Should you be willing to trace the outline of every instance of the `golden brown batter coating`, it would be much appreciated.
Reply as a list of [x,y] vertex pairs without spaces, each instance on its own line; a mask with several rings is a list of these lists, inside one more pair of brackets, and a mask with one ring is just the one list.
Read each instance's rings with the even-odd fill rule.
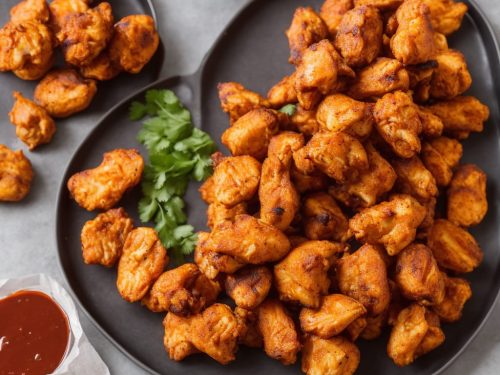
[[222,110],[229,115],[231,125],[235,123],[239,118],[251,111],[257,109],[268,107],[271,106],[269,102],[259,94],[247,89],[242,85],[236,82],[226,82],[224,83],[219,83],[217,87]]
[[353,0],[325,0],[321,7],[320,12],[320,17],[322,18],[328,29],[331,37],[335,37],[338,27],[341,22],[343,15],[354,7]]
[[33,172],[31,164],[28,158],[23,153],[21,150],[13,151],[3,144],[0,144],[0,201],[9,201],[13,202],[22,200],[29,193],[33,176]]
[[355,7],[356,6],[360,6],[365,5],[372,6],[379,9],[384,11],[389,10],[394,10],[400,6],[403,2],[405,0],[354,0]]
[[159,36],[155,26],[154,19],[150,16],[141,14],[139,15],[130,15],[123,18],[114,25],[114,34],[109,46],[109,52],[111,60],[119,66],[126,72],[135,74],[139,73],[154,55],[159,45]]
[[216,202],[219,202],[231,207],[245,201],[247,201],[254,197],[258,189],[261,171],[261,165],[257,160],[250,156],[237,156],[235,157],[229,157],[225,158],[215,167],[213,177],[213,193]]
[[424,307],[416,304],[412,304],[400,312],[391,333],[387,347],[387,352],[390,358],[399,366],[406,366],[413,362],[415,358],[428,352],[434,349],[441,344],[442,344],[445,338],[443,333],[439,326],[439,319],[436,320],[428,310]]
[[160,276],[168,262],[167,250],[163,246],[155,230],[151,228],[144,227],[140,227],[131,231],[128,235],[126,239],[118,266],[118,272],[116,285],[120,294],[126,301],[131,302],[140,301],[146,294],[156,279]]
[[281,161],[285,163],[292,159],[292,153],[298,150],[304,146],[304,135],[302,134],[289,131],[283,131],[271,138],[268,149],[268,157],[277,157]]
[[71,69],[56,69],[47,74],[38,84],[34,93],[34,98],[37,103],[46,109],[51,116],[61,118],[66,117],[84,110],[90,105],[97,91],[96,81],[89,79],[85,79],[79,75],[78,71]]
[[294,323],[288,312],[280,301],[272,299],[268,299],[261,304],[258,309],[258,328],[263,338],[264,348],[267,355],[272,358],[280,361],[285,365],[289,365],[295,363],[297,358],[297,354],[301,347],[298,337],[298,334]]
[[289,62],[296,65],[300,62],[304,51],[311,45],[327,38],[328,34],[328,30],[325,24],[318,14],[310,7],[300,7],[296,9],[290,26],[286,33],[289,42],[290,52]]
[[362,67],[371,63],[379,55],[382,45],[383,23],[380,13],[376,8],[368,6],[356,6],[355,8],[346,12],[337,28],[337,32],[335,40],[335,46],[343,57],[348,65],[352,67]]
[[391,39],[390,44],[392,52],[397,59],[405,64],[418,64],[426,62],[434,57],[436,50],[434,39],[434,31],[431,24],[429,7],[420,0],[405,0],[396,12],[396,16],[398,24],[397,31]]
[[295,74],[284,77],[267,92],[267,98],[271,107],[278,109],[282,107],[287,104],[292,104],[298,102],[297,95],[294,85],[295,85]]
[[384,329],[387,325],[388,312],[387,310],[376,316],[367,316],[366,319],[367,324],[365,329],[363,331],[360,336],[365,340],[374,340],[381,336]]
[[266,298],[270,290],[273,276],[271,271],[265,266],[250,266],[238,271],[235,273],[227,276],[225,280],[225,290],[229,297],[233,299],[238,307],[248,310],[252,310],[258,307]]
[[326,97],[319,105],[317,110],[316,119],[322,127],[324,131],[333,131],[331,132],[341,131],[358,138],[363,139],[369,136],[372,130],[374,122],[371,105],[363,102],[357,101],[343,94],[334,94]]
[[447,192],[447,219],[454,224],[464,227],[474,226],[480,223],[484,218],[488,210],[488,205],[486,193],[487,175],[479,168],[472,164],[466,164],[459,167],[454,174]]
[[78,67],[90,64],[105,48],[113,35],[112,29],[114,20],[110,3],[104,2],[82,13],[73,13],[66,16],[58,37],[63,50],[65,61]]
[[59,33],[66,21],[67,17],[75,13],[81,13],[86,12],[89,8],[89,0],[53,0],[49,3],[50,17],[51,27],[59,41],[62,42],[62,39],[60,39]]
[[445,294],[445,281],[439,269],[436,261],[430,249],[426,246],[422,244],[412,244],[398,254],[395,272],[395,280],[398,285],[400,291],[407,299],[416,301],[420,304],[425,305],[436,305],[443,301]]
[[302,206],[302,211],[304,230],[306,237],[311,240],[329,240],[343,242],[347,241],[350,236],[349,226],[347,217],[342,211],[333,198],[325,192],[319,192],[307,195],[304,199]]
[[300,313],[300,322],[302,330],[307,333],[326,339],[339,335],[343,331],[351,324],[359,318],[366,314],[366,308],[359,302],[342,294],[333,294],[324,297],[318,310],[307,308],[303,308]]
[[368,143],[365,147],[367,153],[369,164],[369,169],[360,173],[357,180],[339,185],[333,185],[328,189],[330,194],[345,205],[349,207],[357,208],[364,207],[370,207],[377,203],[380,198],[392,189],[396,180],[397,176],[391,164],[380,155],[372,144]]
[[316,110],[306,110],[299,105],[297,105],[296,110],[290,118],[290,122],[293,127],[298,131],[306,136],[311,136],[315,134],[320,131],[320,125],[316,118]]
[[424,165],[418,156],[407,159],[397,159],[393,160],[392,165],[398,177],[396,184],[400,192],[406,194],[410,195],[420,200],[428,200],[437,196],[438,194],[438,190],[435,179],[432,174]]
[[94,219],[86,222],[82,229],[81,233],[82,253],[83,259],[86,264],[100,264],[107,267],[112,267],[119,259],[122,253],[125,241],[128,235],[134,229],[133,221],[129,217],[123,208],[112,209],[100,214]]
[[258,316],[256,312],[244,309],[237,306],[234,311],[236,317],[238,322],[238,342],[243,345],[254,348],[261,348],[263,345],[263,341],[262,336],[259,331],[257,326]]
[[198,190],[203,201],[208,204],[211,204],[216,202],[215,193],[215,181],[213,175],[212,175],[205,180]]
[[275,111],[268,109],[262,108],[252,110],[239,118],[237,121],[222,134],[221,139],[222,143],[228,148],[233,156],[249,155],[261,161],[266,157],[270,139],[278,133],[280,123],[278,115]]
[[221,203],[214,202],[209,205],[207,209],[207,223],[208,227],[212,228],[219,223],[228,220],[232,221],[237,215],[246,214],[247,212],[247,206],[246,202],[240,203],[232,207],[228,207]]
[[458,321],[462,315],[462,311],[466,302],[472,297],[472,291],[469,283],[466,279],[451,277],[447,277],[443,272],[443,276],[445,280],[445,296],[442,302],[432,307],[433,311],[438,314],[441,320],[449,323]]
[[450,99],[462,94],[469,89],[472,83],[472,79],[467,66],[464,55],[460,52],[455,50],[448,50],[437,55],[435,58],[438,64],[437,68],[434,71],[430,85],[430,94],[433,98],[442,99]]
[[53,52],[54,44],[54,38],[50,29],[45,25],[37,21],[25,21],[21,23],[7,23],[4,27],[0,29],[0,71],[11,71],[20,78],[26,80],[36,80],[42,77],[51,67],[54,61],[54,56]]
[[421,156],[424,164],[434,177],[438,186],[445,187],[450,183],[453,175],[453,169],[458,165],[463,153],[463,148],[460,142],[451,138],[443,137],[432,139],[422,144],[422,152]]
[[294,153],[294,158],[295,164],[298,170],[303,173],[308,174],[317,169],[340,183],[357,178],[360,172],[367,170],[369,166],[366,152],[362,144],[355,138],[343,132],[327,132],[323,133],[316,133],[306,145],[306,146]]
[[441,136],[444,130],[444,125],[441,119],[437,116],[432,113],[429,109],[425,107],[420,106],[418,107],[419,115],[422,125],[422,135],[429,138],[433,138]]
[[218,283],[208,279],[198,268],[195,264],[187,263],[163,273],[154,283],[150,291],[142,300],[142,304],[154,312],[170,312],[180,316],[187,316],[201,312],[203,309],[215,302],[221,290]]
[[353,82],[348,91],[349,96],[359,100],[381,97],[385,94],[399,90],[406,91],[409,89],[410,81],[408,72],[403,64],[397,60],[385,57],[378,57],[372,64],[365,67],[358,72]]
[[140,182],[144,166],[144,160],[137,150],[133,149],[117,149],[104,154],[103,160],[99,166],[95,168],[86,170],[75,174],[69,179],[67,185],[71,195],[79,205],[89,211],[92,211],[96,209],[107,210],[116,205],[126,191],[135,186]]
[[429,233],[427,244],[432,251],[440,267],[459,273],[467,273],[473,271],[482,262],[483,256],[483,252],[474,238],[470,233],[446,220],[442,219],[436,219]]
[[304,306],[314,308],[319,308],[322,296],[327,294],[331,283],[328,273],[329,270],[334,263],[337,255],[345,250],[345,245],[338,243],[334,243],[327,241],[307,241],[295,248],[279,263],[274,268],[275,286],[279,293],[281,300],[291,302],[299,303]]
[[[430,98],[430,94],[431,84],[432,77],[437,67],[437,61],[434,59],[427,62],[415,65],[406,66],[409,76],[410,80],[410,87],[413,91],[413,97],[415,102],[423,103],[427,102]],[[445,52],[448,48],[446,44]],[[441,34],[435,34],[436,36]],[[444,38],[446,42],[446,37],[444,37]]]
[[13,95],[16,101],[9,115],[10,122],[16,127],[16,136],[25,143],[31,151],[41,144],[45,144],[50,142],[56,130],[55,122],[50,116],[47,111],[30,100],[26,99],[20,92],[14,92]]
[[170,359],[177,361],[181,361],[188,356],[199,352],[191,342],[191,318],[181,317],[169,312],[163,320],[164,332],[165,330],[164,339],[164,347],[168,354]]
[[284,257],[290,250],[290,243],[286,236],[276,228],[261,221],[252,216],[246,215],[238,215],[233,222],[228,221],[217,224],[214,229],[210,234],[204,246],[211,251],[232,256],[241,262],[252,264],[260,264],[277,261]]
[[27,21],[37,21],[41,23],[47,23],[50,17],[49,10],[46,0],[23,0],[10,9],[10,16],[11,22],[16,23],[21,23]]
[[433,28],[436,32],[441,33],[445,35],[449,35],[456,31],[460,28],[463,18],[468,9],[467,5],[461,2],[457,2],[453,0],[421,0],[429,7],[430,13],[430,17]]
[[291,177],[295,187],[299,193],[311,192],[325,190],[331,182],[327,176],[322,173],[318,171],[314,171],[311,173],[305,174],[301,172],[292,164],[291,173]]
[[384,246],[388,254],[392,256],[397,254],[415,239],[417,229],[424,219],[426,215],[426,209],[414,198],[408,195],[403,194],[399,195],[393,195],[390,200],[363,210],[350,219],[350,229],[359,241],[371,244],[379,244]]
[[428,107],[430,111],[441,119],[444,125],[444,131],[451,136],[461,139],[466,139],[471,132],[482,132],[484,127],[484,123],[489,117],[489,111],[488,107],[475,98],[470,96],[460,96],[453,99],[436,103]]
[[84,78],[93,79],[101,81],[111,80],[121,73],[122,70],[120,66],[118,66],[110,59],[108,50],[104,50],[94,59],[86,65],[80,68],[79,72]]
[[387,274],[386,265],[379,251],[375,246],[366,244],[350,255],[346,255],[339,260],[336,267],[338,283],[341,293],[358,301],[365,307],[369,315],[376,315],[380,314],[388,308],[390,300],[390,292]]
[[400,91],[387,94],[377,101],[374,110],[374,115],[377,129],[380,134],[398,156],[405,158],[409,158],[420,152],[421,146],[419,136],[422,131],[422,124],[419,115],[418,108],[413,102],[411,96]]

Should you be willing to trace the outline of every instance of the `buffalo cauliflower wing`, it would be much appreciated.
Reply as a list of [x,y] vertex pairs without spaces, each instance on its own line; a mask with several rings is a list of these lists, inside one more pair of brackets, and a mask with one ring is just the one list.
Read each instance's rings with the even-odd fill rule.
[[247,89],[242,85],[236,82],[226,82],[222,83],[219,83],[217,87],[222,110],[228,114],[230,119],[230,124],[233,124],[242,116],[253,110],[269,107],[270,103],[260,95]]
[[472,79],[467,66],[464,55],[458,51],[450,49],[437,55],[435,58],[438,65],[433,74],[430,84],[430,93],[431,97],[439,99],[450,99],[460,95],[469,89],[472,83]]
[[3,144],[0,144],[0,201],[19,201],[26,197],[30,190],[33,174],[32,166],[28,158],[23,153],[21,150],[13,151]]
[[46,0],[23,0],[15,6],[11,8],[10,12],[10,16],[11,22],[16,23],[21,23],[25,21],[37,21],[41,23],[48,23],[50,15],[48,6]]
[[463,153],[463,148],[460,142],[454,139],[448,138],[444,136],[428,140],[422,144],[422,152],[421,157],[425,166],[433,175],[437,185],[441,187],[445,187],[449,185],[453,175],[453,169],[458,165]]
[[469,283],[466,279],[446,276],[443,272],[443,276],[445,281],[445,295],[441,303],[437,304],[432,307],[433,311],[437,314],[442,321],[450,323],[458,321],[462,315],[462,311],[466,302],[472,297],[472,291]]
[[463,18],[468,9],[467,5],[461,2],[457,2],[454,0],[422,0],[429,8],[431,22],[434,30],[439,33],[446,35],[449,35],[456,31],[460,28]]
[[232,298],[238,307],[248,310],[253,310],[265,300],[270,290],[273,276],[271,271],[265,266],[251,266],[235,272],[237,273],[227,275],[224,284],[224,288],[228,296]]
[[424,165],[418,156],[413,156],[412,158],[404,159],[397,159],[393,160],[392,165],[398,177],[396,184],[400,192],[406,194],[410,195],[420,200],[428,200],[438,196],[438,189],[433,175]]

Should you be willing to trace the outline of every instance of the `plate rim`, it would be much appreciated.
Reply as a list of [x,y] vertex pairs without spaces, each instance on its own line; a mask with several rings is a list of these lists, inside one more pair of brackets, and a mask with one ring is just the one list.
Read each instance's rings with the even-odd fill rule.
[[[168,77],[160,78],[128,95],[109,109],[99,118],[94,127],[81,142],[72,155],[65,168],[62,180],[59,185],[55,208],[55,229],[54,233],[57,250],[58,269],[68,287],[71,297],[76,301],[79,308],[103,336],[109,341],[127,358],[140,368],[154,375],[162,375],[138,359],[113,338],[97,321],[87,309],[74,290],[64,267],[61,253],[62,243],[61,245],[62,235],[60,231],[61,216],[60,214],[62,201],[66,190],[66,184],[72,163],[88,141],[98,130],[102,125],[115,111],[146,91],[157,86],[172,83],[184,83],[190,86],[193,82],[200,83],[195,89],[201,90],[197,93],[193,92],[195,96],[201,97],[202,93],[201,80],[206,66],[214,49],[225,36],[228,29],[238,20],[240,16],[257,3],[267,0],[251,0],[240,9],[230,20],[215,40],[202,59],[200,65],[192,74],[184,75],[175,75]],[[431,375],[439,375],[448,369],[465,351],[475,339],[491,316],[500,299],[500,286],[499,286],[491,304],[488,308],[481,321],[458,351],[444,363],[438,370],[434,371]],[[494,52],[500,64],[500,45],[495,32],[490,21],[476,0],[464,0],[468,5],[473,8],[487,32],[494,47]],[[157,25],[158,25],[157,13],[153,4],[153,0],[145,0]],[[470,13],[466,14],[476,26],[479,26],[476,19]],[[500,106],[500,97],[496,98]],[[484,38],[484,32],[480,35]]]

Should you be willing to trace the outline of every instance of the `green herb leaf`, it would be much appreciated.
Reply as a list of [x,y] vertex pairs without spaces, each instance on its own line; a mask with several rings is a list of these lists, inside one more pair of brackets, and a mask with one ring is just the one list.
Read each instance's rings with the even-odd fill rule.
[[293,116],[295,113],[297,109],[297,106],[293,104],[289,104],[284,106],[278,111],[286,114],[289,116]]

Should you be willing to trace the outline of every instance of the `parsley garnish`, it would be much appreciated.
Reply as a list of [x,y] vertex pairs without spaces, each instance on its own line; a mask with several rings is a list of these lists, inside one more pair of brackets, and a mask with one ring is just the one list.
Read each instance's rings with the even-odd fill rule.
[[169,90],[148,90],[145,96],[145,103],[133,102],[130,108],[130,119],[134,121],[144,119],[142,128],[138,134],[138,139],[146,148],[149,154],[149,162],[145,167],[142,185],[143,196],[139,202],[138,208],[141,222],[154,221],[155,227],[164,246],[170,250],[170,254],[176,263],[181,263],[186,255],[192,254],[197,241],[197,237],[192,226],[188,224],[183,197],[186,192],[190,180],[203,181],[212,174],[212,165],[210,156],[216,149],[215,144],[208,134],[193,126],[190,113],[181,103],[175,93]]

